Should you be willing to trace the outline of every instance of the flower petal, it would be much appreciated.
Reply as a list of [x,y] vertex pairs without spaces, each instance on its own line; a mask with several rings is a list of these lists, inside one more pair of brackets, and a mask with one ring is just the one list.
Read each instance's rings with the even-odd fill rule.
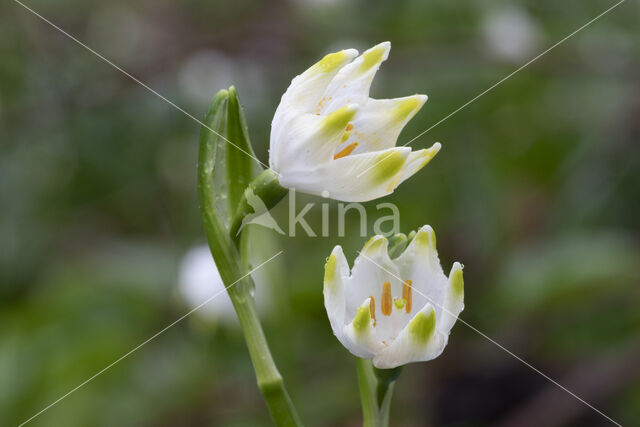
[[285,110],[289,108],[295,109],[302,113],[315,113],[318,102],[332,80],[340,70],[358,55],[358,51],[354,49],[347,49],[337,52],[328,54],[321,60],[293,79],[288,89],[282,97],[281,102],[276,113],[276,118],[281,108]]
[[281,171],[280,182],[284,187],[294,187],[301,191],[317,195],[324,195],[336,200],[352,202],[364,202],[390,194],[398,186],[411,149],[407,147],[399,147],[377,152],[346,156],[319,166],[313,170],[292,171],[287,173]]
[[390,42],[383,42],[371,48],[340,70],[331,81],[318,104],[315,112],[319,114],[325,114],[334,111],[344,105],[351,104],[355,104],[364,105],[367,101],[371,84],[376,73],[379,68],[381,63],[387,59],[391,47]]
[[395,261],[403,280],[410,281],[410,293],[412,302],[409,314],[412,316],[422,309],[425,304],[432,304],[436,311],[436,315],[440,318],[443,305],[444,293],[447,283],[447,279],[440,265],[437,253],[435,233],[430,226],[424,225],[415,235],[406,249]]
[[313,114],[299,114],[293,111],[286,117],[286,126],[278,128],[272,128],[272,141],[279,140],[277,147],[272,146],[270,156],[270,167],[280,173],[287,171],[299,171],[305,173],[318,165],[332,161],[335,150],[339,143],[347,125],[354,117],[358,109],[357,105],[352,104],[344,107],[326,116],[320,116]]
[[352,123],[353,127],[347,140],[340,146],[338,150],[355,142],[359,143],[354,153],[383,150],[395,146],[399,135],[406,124],[415,116],[427,99],[427,95],[415,95],[411,96],[393,99],[368,99]]
[[399,272],[388,256],[388,240],[383,236],[378,235],[371,238],[364,246],[354,262],[351,274],[346,286],[347,318],[355,316],[355,310],[363,299],[370,297],[374,297],[375,316],[379,319],[381,299],[384,283],[389,282],[392,286],[392,290],[396,281],[395,277]]
[[282,158],[289,151],[292,141],[297,141],[304,132],[296,132],[291,129],[305,130],[309,124],[314,122],[313,118],[305,116],[315,116],[315,110],[322,95],[339,70],[357,56],[358,52],[354,49],[348,49],[329,54],[304,72],[293,79],[289,87],[282,97],[273,118],[270,139],[270,166],[275,170],[279,170],[280,166],[288,161]]
[[339,245],[334,248],[325,265],[324,284],[323,288],[324,302],[328,317],[334,334],[340,339],[343,334],[343,330],[345,323],[346,300],[345,299],[345,280],[349,275],[349,267],[341,247]]
[[464,308],[464,288],[462,266],[459,262],[455,262],[450,273],[446,289],[444,293],[443,309],[438,321],[438,328],[444,335],[448,336],[459,315]]
[[433,359],[441,354],[446,345],[447,339],[444,335],[440,333],[436,327],[436,314],[432,304],[427,304],[419,311],[403,329],[392,343],[377,353],[373,358],[373,363],[375,367],[382,369],[388,369],[409,363],[419,361],[427,361]]
[[367,298],[358,308],[352,322],[348,325],[344,325],[344,335],[341,343],[353,354],[359,357],[366,358],[370,358],[383,348],[383,344],[377,339],[373,325],[370,309],[371,298]]
[[430,147],[431,148],[414,151],[409,155],[406,167],[403,172],[400,182],[401,184],[403,182],[421,169],[428,164],[439,151],[441,147],[440,143],[437,142]]

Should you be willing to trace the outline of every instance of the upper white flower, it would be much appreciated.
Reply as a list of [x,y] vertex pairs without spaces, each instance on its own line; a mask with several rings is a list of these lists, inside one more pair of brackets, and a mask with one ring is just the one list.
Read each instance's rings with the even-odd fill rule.
[[351,271],[340,246],[335,247],[325,266],[324,289],[324,301],[333,332],[341,343],[354,355],[364,358],[372,358],[374,366],[384,369],[396,367],[407,363],[434,359],[442,353],[448,341],[449,333],[463,308],[463,285],[462,264],[455,262],[447,279],[444,273],[437,255],[434,231],[428,226],[423,226],[416,234],[404,252],[394,260],[389,257],[387,239],[382,236],[375,236],[366,243],[357,258]]
[[279,174],[280,185],[308,193],[345,201],[367,201],[390,194],[402,182],[414,174],[431,160],[440,148],[439,142],[427,149],[413,151],[408,147],[395,147],[398,136],[405,125],[420,109],[427,99],[427,95],[415,95],[401,98],[377,100],[369,97],[369,89],[376,72],[389,53],[390,43],[384,42],[359,55],[356,49],[349,49],[329,54],[302,74],[294,78],[282,98],[273,118],[270,142],[270,167]]

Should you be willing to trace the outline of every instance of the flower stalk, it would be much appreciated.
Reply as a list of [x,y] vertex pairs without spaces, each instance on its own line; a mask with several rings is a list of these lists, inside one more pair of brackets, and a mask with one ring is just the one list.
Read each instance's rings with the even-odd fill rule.
[[243,224],[243,220],[249,215],[257,213],[251,205],[249,201],[252,196],[257,197],[264,205],[267,210],[271,209],[281,200],[286,196],[288,190],[280,185],[277,173],[270,169],[266,169],[253,180],[248,185],[244,192],[234,216],[233,215],[229,234],[236,241],[239,237],[239,233]]
[[375,368],[372,364],[370,359],[357,358],[357,371],[363,416],[363,427],[387,427],[389,423],[391,400],[395,383],[401,371],[401,367],[392,369],[387,369],[383,370]]

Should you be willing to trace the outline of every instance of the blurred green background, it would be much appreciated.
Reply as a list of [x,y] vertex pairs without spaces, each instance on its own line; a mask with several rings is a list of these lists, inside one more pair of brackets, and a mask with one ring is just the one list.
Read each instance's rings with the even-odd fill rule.
[[[385,199],[366,204],[374,222],[377,202],[393,202],[401,209],[401,230],[407,232],[428,222],[437,232],[441,261],[446,272],[457,259],[465,264],[466,306],[462,318],[624,425],[640,424],[640,144],[640,2],[628,1],[411,144],[420,149],[440,140],[444,148],[427,167]],[[190,307],[178,290],[181,261],[188,251],[204,242],[196,196],[195,167],[199,125],[10,0],[0,4],[0,426],[18,425],[188,311]],[[392,53],[375,80],[371,95],[379,99],[426,92],[430,99],[398,140],[403,144],[613,4],[605,0],[537,1],[366,0],[212,1],[28,1],[28,5],[197,117],[202,117],[214,92],[235,83],[243,101],[256,154],[266,163],[271,117],[290,79],[330,51],[352,46],[361,50],[386,39],[392,41]],[[32,421],[33,426],[258,426],[271,424],[254,379],[245,345],[233,319],[195,314],[173,327]],[[322,303],[323,264],[334,244],[342,244],[351,262],[365,239],[358,237],[356,213],[350,213],[347,237],[337,238],[337,223],[330,223],[331,237],[284,237],[264,229],[256,233],[257,262],[282,248],[285,252],[261,282],[270,302],[263,310],[267,336],[293,398],[308,426],[355,426],[361,422],[354,360],[332,335]],[[392,409],[392,426],[605,426],[610,422],[459,322],[443,355],[435,361],[407,366],[398,382]],[[298,194],[298,208],[316,202],[307,219],[314,230],[321,230],[319,199]],[[274,218],[286,225],[287,201],[275,208]]]

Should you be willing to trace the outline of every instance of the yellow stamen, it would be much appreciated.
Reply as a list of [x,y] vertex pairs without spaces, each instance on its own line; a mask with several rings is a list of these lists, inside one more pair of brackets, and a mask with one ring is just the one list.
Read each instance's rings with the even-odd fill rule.
[[373,324],[374,328],[376,326],[375,307],[375,300],[373,296],[370,296],[370,313],[371,317],[373,320]]
[[402,291],[402,297],[406,302],[405,309],[406,313],[410,313],[412,306],[412,281],[408,279],[404,281],[404,283]]
[[381,304],[381,310],[383,315],[388,316],[392,313],[392,306],[391,287],[390,282],[384,282],[382,291]]
[[349,123],[346,127],[345,131],[346,130],[347,131],[351,131],[353,128],[353,124]]
[[336,154],[334,156],[334,160],[344,157],[348,155],[353,152],[353,150],[357,147],[358,143],[354,142],[346,147],[342,150]]

